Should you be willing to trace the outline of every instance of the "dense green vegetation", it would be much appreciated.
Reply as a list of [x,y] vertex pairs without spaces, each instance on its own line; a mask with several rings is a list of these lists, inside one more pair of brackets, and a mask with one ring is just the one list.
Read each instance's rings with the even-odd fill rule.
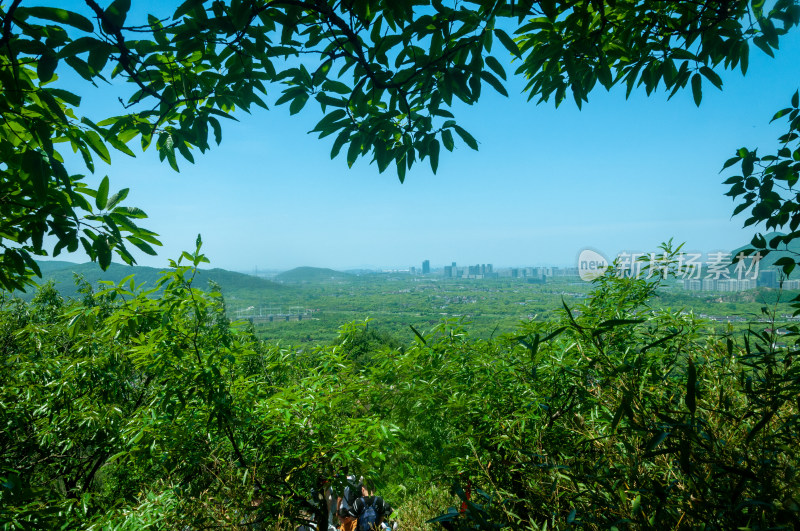
[[312,514],[322,521],[327,516],[308,500],[343,466],[377,477],[386,496],[399,508],[414,507],[438,485],[441,500],[450,485],[457,496],[473,493],[464,514],[439,506],[440,518],[468,528],[655,528],[788,529],[800,522],[799,453],[795,440],[800,421],[800,382],[794,351],[772,330],[712,335],[695,315],[666,310],[654,304],[655,283],[602,277],[582,303],[564,307],[549,320],[528,322],[485,339],[473,338],[460,323],[448,319],[403,342],[356,324],[344,326],[333,345],[283,349],[257,339],[248,324],[230,324],[221,292],[196,289],[196,266],[204,260],[197,250],[187,265],[176,263],[149,292],[138,290],[128,280],[68,302],[46,284],[29,303],[7,300],[1,311],[2,380],[3,527],[10,528],[192,528],[262,522],[270,529]]

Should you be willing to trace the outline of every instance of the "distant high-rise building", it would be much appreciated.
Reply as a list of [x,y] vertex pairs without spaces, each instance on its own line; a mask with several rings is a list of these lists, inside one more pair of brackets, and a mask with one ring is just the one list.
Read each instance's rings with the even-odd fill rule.
[[422,274],[429,274],[430,272],[430,261],[425,259],[422,263]]
[[768,269],[759,271],[757,284],[759,287],[778,288],[778,271],[773,269]]
[[444,269],[444,277],[447,278],[452,278],[453,276],[453,267],[451,266],[445,266]]

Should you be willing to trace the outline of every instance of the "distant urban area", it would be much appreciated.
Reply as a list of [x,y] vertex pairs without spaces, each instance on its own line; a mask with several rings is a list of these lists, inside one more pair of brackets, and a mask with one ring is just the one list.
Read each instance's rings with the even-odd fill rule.
[[[407,269],[391,270],[385,272],[404,273],[412,275],[425,275],[436,276],[446,279],[482,279],[519,278],[533,284],[544,284],[549,279],[579,278],[579,267],[546,267],[542,266],[494,268],[492,263],[460,266],[455,262],[442,267],[432,268],[429,260],[424,260],[419,268],[412,266]],[[676,286],[691,291],[728,292],[744,291],[759,288],[782,288],[788,290],[800,290],[800,279],[787,279],[779,268],[766,267],[760,270],[752,271],[743,276],[725,269],[703,275],[699,269],[689,278],[679,278]],[[630,272],[626,271],[626,276],[634,276]]]

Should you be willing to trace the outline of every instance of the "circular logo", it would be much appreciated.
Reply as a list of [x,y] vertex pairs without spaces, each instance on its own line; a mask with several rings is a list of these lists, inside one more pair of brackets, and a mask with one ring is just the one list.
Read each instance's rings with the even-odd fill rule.
[[580,252],[578,259],[578,272],[581,279],[585,281],[591,281],[603,275],[610,266],[604,256],[593,250],[589,249],[585,249]]

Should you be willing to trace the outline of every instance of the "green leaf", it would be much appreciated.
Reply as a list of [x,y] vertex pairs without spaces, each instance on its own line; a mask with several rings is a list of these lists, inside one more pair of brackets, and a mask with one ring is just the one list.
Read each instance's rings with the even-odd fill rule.
[[321,84],[326,78],[331,67],[333,62],[332,59],[328,59],[315,71],[312,77],[312,85],[317,86]]
[[94,28],[90,20],[79,14],[64,9],[49,7],[19,7],[16,13],[17,16],[29,16],[71,26],[86,32],[93,32]]
[[108,203],[109,180],[108,176],[104,176],[97,190],[95,198],[95,204],[99,210],[104,210]]
[[65,62],[80,76],[87,81],[94,82],[94,74],[91,68],[87,62],[77,57],[71,55],[71,56],[64,58],[64,62]]
[[46,170],[43,158],[43,154],[34,150],[28,149],[22,154],[22,167],[25,172],[29,174],[36,194],[40,199],[44,199],[47,195],[48,183],[50,175]]
[[632,395],[626,392],[623,396],[620,404],[616,411],[611,424],[611,432],[615,431],[624,413],[629,410],[632,399]]
[[661,431],[649,440],[647,444],[646,443],[645,453],[651,452],[658,446],[666,440],[670,433],[666,431]]
[[693,360],[689,359],[687,369],[687,392],[685,401],[688,408],[692,415],[694,415],[696,410],[696,369]]
[[754,169],[754,158],[751,156],[746,156],[742,162],[742,171],[744,177],[748,177],[753,173]]
[[176,20],[189,13],[197,9],[201,9],[205,1],[206,0],[186,0],[176,9],[173,15],[172,19]]
[[92,48],[89,53],[88,62],[89,66],[96,72],[99,73],[105,66],[114,50],[113,47],[103,42],[103,45]]
[[104,19],[102,22],[103,30],[107,33],[114,33],[123,27],[131,6],[131,0],[114,0],[104,12]]
[[347,100],[344,98],[334,98],[330,96],[324,92],[318,92],[315,97],[320,104],[324,113],[327,106],[342,107],[342,108],[347,106]]
[[774,53],[767,40],[762,34],[753,38],[753,43],[768,55],[771,57],[774,57]]
[[398,178],[401,184],[404,183],[405,178],[407,169],[407,164],[406,157],[405,155],[396,162]]
[[740,69],[743,75],[746,75],[749,67],[749,46],[746,41],[742,41],[741,47],[742,51],[740,53]]
[[101,137],[94,131],[90,130],[85,132],[84,137],[89,147],[99,155],[102,160],[108,164],[111,164],[110,154]]
[[722,89],[723,84],[721,79],[719,75],[710,68],[706,66],[702,66],[700,69],[700,73],[701,73],[715,86],[719,89]]
[[348,140],[350,135],[350,131],[346,129],[339,133],[333,145],[331,151],[330,158],[333,159],[338,155],[341,149]]
[[179,166],[178,166],[176,158],[175,151],[172,147],[165,147],[163,150],[164,154],[173,170],[177,172],[180,172]]
[[448,151],[452,152],[454,148],[454,141],[451,130],[442,130],[442,141],[445,147]]
[[702,86],[701,88],[702,80],[700,73],[695,73],[692,77],[691,82],[692,92],[695,104],[699,107],[702,99]]
[[115,208],[118,204],[126,198],[129,192],[129,188],[124,188],[109,198],[105,207],[104,208],[108,210]]
[[81,101],[81,97],[74,94],[65,90],[53,88],[45,88],[44,91],[54,97],[62,100],[70,105],[75,106],[79,106]]
[[147,218],[146,213],[142,210],[136,207],[116,207],[113,211],[114,213],[119,214],[123,216],[136,219],[140,219]]
[[634,499],[631,505],[631,510],[634,514],[638,513],[641,507],[641,493],[634,498]]
[[53,76],[58,63],[58,59],[56,55],[52,53],[42,55],[37,64],[37,72],[40,82],[45,83],[51,80]]
[[478,144],[474,137],[469,133],[461,127],[457,125],[454,125],[453,128],[469,147],[477,151],[478,149]]
[[494,32],[502,44],[510,53],[516,57],[521,57],[521,53],[518,46],[514,40],[504,31],[500,29],[495,29]]
[[726,169],[737,163],[742,158],[738,156],[736,156],[729,159],[725,162],[721,171]]
[[498,75],[504,80],[508,79],[507,78],[505,71],[501,65],[498,60],[491,56],[487,56],[484,60],[487,65]]
[[65,58],[87,52],[91,50],[96,46],[107,44],[93,37],[85,36],[74,40],[62,47],[58,53],[58,57]]
[[350,145],[348,149],[347,156],[347,161],[348,167],[352,167],[355,162],[360,154],[361,154],[362,148],[359,135],[355,135],[354,138],[350,139]]
[[111,249],[107,237],[104,235],[100,235],[93,241],[93,248],[96,254],[98,262],[102,270],[106,270],[109,266],[111,262]]
[[289,107],[290,111],[290,115],[297,114],[305,105],[309,98],[307,93],[302,93],[295,97]]
[[697,56],[693,53],[687,50],[680,48],[675,48],[670,50],[670,58],[678,60],[682,60],[689,59],[687,60],[697,61]]
[[343,109],[336,109],[326,114],[316,125],[312,131],[318,131],[324,134],[320,137],[330,134],[341,127],[341,124],[337,124],[335,123],[345,118],[347,114]]
[[149,255],[154,256],[158,253],[147,243],[139,238],[133,236],[129,236],[125,238],[133,245],[142,251]]
[[334,92],[339,94],[348,95],[352,93],[352,89],[343,83],[335,80],[327,79],[322,85],[322,90]]
[[500,81],[488,72],[484,72],[486,71],[480,73],[482,79],[488,83],[496,90],[501,94],[508,97],[508,93],[505,88]]
[[440,148],[440,144],[438,140],[434,138],[429,144],[429,153],[431,169],[435,175],[438,168]]

